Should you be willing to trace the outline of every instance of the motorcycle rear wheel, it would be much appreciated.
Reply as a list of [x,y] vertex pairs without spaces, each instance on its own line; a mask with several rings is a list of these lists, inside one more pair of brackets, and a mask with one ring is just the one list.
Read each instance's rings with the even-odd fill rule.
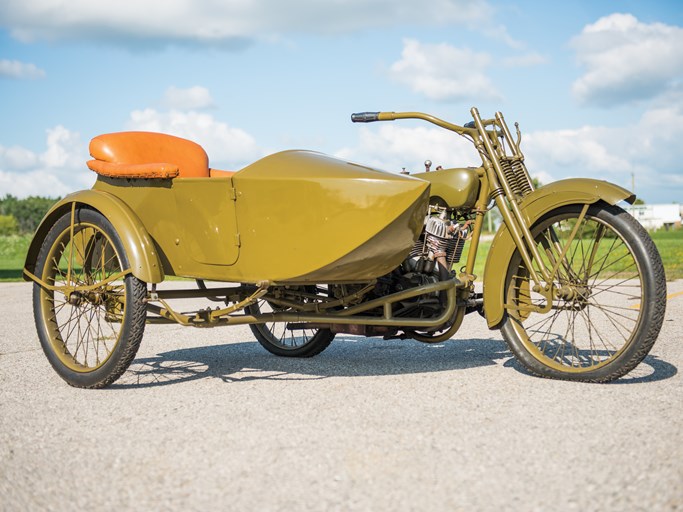
[[[147,285],[130,274],[110,282],[104,281],[130,267],[121,239],[111,223],[101,213],[88,209],[76,209],[74,216],[74,225],[72,230],[70,212],[59,218],[48,233],[41,247],[37,261],[37,275],[49,285],[60,287],[51,291],[35,282],[33,290],[34,317],[41,346],[52,367],[69,385],[82,388],[103,388],[117,380],[126,370],[135,356],[144,333],[146,310],[144,302]],[[80,287],[81,291],[74,291],[72,287]]]
[[[269,352],[278,356],[303,358],[312,357],[319,354],[328,347],[336,335],[328,329],[312,329],[281,322],[271,322],[263,324],[250,324],[251,329],[258,342]],[[253,315],[270,312],[276,310],[265,300],[260,300],[246,308],[247,313]]]
[[[551,309],[548,313],[530,312],[528,306],[543,306],[547,300],[534,290],[534,284],[518,251],[514,253],[508,268],[506,284],[506,312],[501,330],[504,338],[517,359],[533,374],[550,378],[589,382],[608,382],[623,376],[637,366],[650,351],[659,333],[664,317],[666,301],[666,282],[660,255],[648,234],[636,220],[621,208],[598,203],[589,207],[561,264],[554,283],[555,291]],[[543,265],[549,272],[558,260],[578,220],[582,205],[569,205],[554,209],[542,217],[531,230],[543,261],[533,263],[537,270]]]

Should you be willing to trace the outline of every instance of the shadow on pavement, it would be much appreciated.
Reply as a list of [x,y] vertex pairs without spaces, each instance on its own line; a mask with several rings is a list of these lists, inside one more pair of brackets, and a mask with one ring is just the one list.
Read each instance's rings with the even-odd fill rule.
[[453,340],[443,344],[423,344],[410,340],[390,340],[344,336],[337,336],[326,351],[314,358],[288,358],[272,355],[255,342],[247,342],[183,349],[161,353],[154,357],[135,359],[126,373],[110,389],[165,385],[205,378],[219,378],[228,383],[262,380],[311,380],[335,377],[377,376],[437,372],[488,366],[512,356],[503,340],[485,339]]
[[[638,366],[626,375],[614,381],[605,384],[612,385],[618,385],[642,383],[659,381],[668,379],[676,375],[678,370],[675,366],[656,357],[649,354]],[[504,363],[504,367],[512,367],[524,374],[531,375],[514,357]]]
[[[208,378],[218,378],[227,383],[237,383],[258,380],[314,380],[334,377],[383,376],[461,370],[492,365],[504,359],[504,366],[529,374],[513,357],[503,340],[495,339],[466,339],[431,345],[408,340],[403,341],[345,336],[338,336],[324,353],[312,358],[288,358],[271,355],[255,341],[182,349],[161,353],[154,357],[135,359],[128,370],[110,389],[119,389],[160,386]],[[620,385],[653,382],[668,379],[677,374],[677,367],[654,356],[647,356],[639,366],[626,376],[612,383]]]
[[649,354],[637,367],[624,377],[610,383],[612,385],[634,384],[659,381],[668,379],[676,375],[678,371],[675,366],[658,358]]

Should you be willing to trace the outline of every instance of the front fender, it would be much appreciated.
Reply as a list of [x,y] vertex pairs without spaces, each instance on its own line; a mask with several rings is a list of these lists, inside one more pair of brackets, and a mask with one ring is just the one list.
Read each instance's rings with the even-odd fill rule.
[[[605,181],[582,178],[574,178],[554,182],[538,189],[526,196],[520,204],[520,208],[527,226],[531,226],[549,211],[558,207],[573,204],[592,204],[602,200],[612,205],[622,200],[631,203],[635,200],[635,194],[619,186]],[[502,225],[493,239],[486,262],[483,279],[483,304],[488,327],[492,329],[497,327],[503,319],[504,309],[504,285],[509,263],[514,253],[516,246],[506,226]]]
[[[50,229],[60,217],[71,210],[72,204],[88,206],[100,212],[111,222],[121,239],[127,255],[134,276],[143,281],[150,283],[158,283],[164,280],[163,269],[155,246],[146,229],[136,214],[120,199],[108,193],[95,190],[85,190],[68,195],[52,207],[42,220],[30,244],[25,263],[25,269],[35,274],[38,255],[41,246]],[[30,279],[24,274],[25,281]]]

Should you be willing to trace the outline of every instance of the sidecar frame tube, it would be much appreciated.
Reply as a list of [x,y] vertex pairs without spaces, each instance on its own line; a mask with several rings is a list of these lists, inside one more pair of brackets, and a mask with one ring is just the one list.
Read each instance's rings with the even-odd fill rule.
[[[363,303],[332,314],[309,314],[298,312],[282,312],[266,313],[255,315],[226,315],[208,319],[198,311],[192,318],[186,314],[180,315],[166,306],[166,308],[153,307],[156,313],[161,315],[162,319],[149,319],[153,323],[180,323],[184,325],[198,327],[212,327],[228,325],[259,324],[277,322],[291,323],[308,322],[351,325],[355,324],[377,326],[423,328],[437,327],[448,323],[453,317],[457,307],[457,289],[464,287],[458,279],[454,278],[400,292]],[[430,319],[419,319],[393,316],[391,304],[422,295],[444,291],[446,295],[446,307],[444,311],[439,317]],[[383,316],[361,316],[357,314],[383,306]]]
[[[315,322],[335,324],[356,324],[376,326],[415,327],[435,327],[440,326],[448,322],[455,312],[457,299],[456,290],[460,282],[454,279],[404,291],[364,303],[342,311],[338,314],[320,315],[304,314],[288,312],[268,313],[257,315],[247,315],[227,318],[228,324],[235,324],[281,322],[293,323],[304,322]],[[447,299],[446,307],[442,315],[433,319],[414,319],[403,317],[393,317],[391,313],[391,304],[421,295],[445,290]],[[363,316],[355,315],[381,306],[385,309],[383,317]]]

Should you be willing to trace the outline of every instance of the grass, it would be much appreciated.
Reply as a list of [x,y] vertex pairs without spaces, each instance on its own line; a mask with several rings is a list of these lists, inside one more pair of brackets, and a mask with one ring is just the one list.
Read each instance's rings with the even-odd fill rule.
[[683,278],[683,228],[679,229],[666,231],[660,230],[651,234],[652,237],[659,251],[663,261],[667,278],[668,281]]
[[[22,277],[22,271],[26,255],[32,236],[27,235],[0,236],[0,281],[20,281]],[[683,279],[683,229],[666,231],[662,230],[650,233],[662,257],[666,272],[667,280]],[[490,244],[490,240],[481,240],[475,267],[475,274],[481,279]],[[464,265],[467,253],[468,246],[466,246],[460,266]]]
[[[665,269],[667,281],[672,281],[678,279],[683,279],[683,228],[666,231],[662,230],[654,232],[649,232],[661,256]],[[481,241],[475,266],[475,273],[480,281],[484,271],[484,266],[490,245],[490,241]],[[464,265],[467,253],[468,246],[466,246],[461,263],[457,265],[458,267]]]
[[11,235],[9,236],[0,236],[0,281],[18,281],[22,280],[22,271],[30,242],[33,235]]
[[[477,252],[477,257],[474,268],[474,273],[477,277],[477,281],[482,281],[486,260],[491,244],[493,235],[489,234],[483,236],[479,243],[479,246]],[[465,247],[462,255],[460,263],[456,264],[454,267],[457,271],[467,263],[467,256],[470,243],[468,242]]]

